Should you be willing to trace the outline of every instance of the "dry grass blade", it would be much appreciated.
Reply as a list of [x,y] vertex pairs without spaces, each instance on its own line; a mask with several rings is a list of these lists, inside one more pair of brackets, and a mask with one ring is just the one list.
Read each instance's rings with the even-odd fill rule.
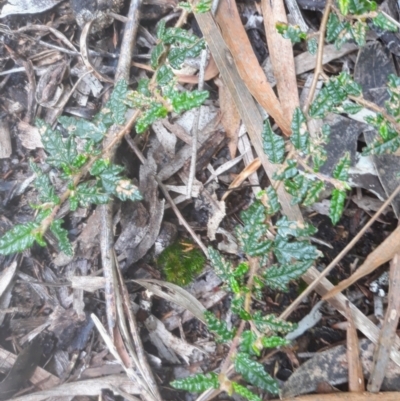
[[[210,13],[195,15],[204,36],[222,76],[224,82],[230,92],[249,135],[252,144],[267,174],[272,182],[274,182],[272,178],[275,172],[279,169],[279,165],[275,165],[270,162],[264,152],[261,138],[262,126],[263,122],[259,111],[249,91],[239,75],[236,65],[233,61],[228,48],[224,41],[220,31]],[[302,220],[302,216],[299,207],[291,204],[291,196],[284,190],[283,186],[278,186],[277,190],[278,196],[282,206],[283,212],[292,220]],[[243,53],[241,58],[247,58],[250,56]],[[236,39],[236,33],[232,36],[232,40]]]
[[399,322],[400,304],[400,254],[396,253],[391,263],[390,269],[389,292],[389,296],[387,309],[377,345],[374,352],[373,368],[368,383],[368,391],[375,393],[379,391],[385,376],[385,374],[389,360],[390,350],[396,335],[396,330]]
[[56,387],[31,394],[14,398],[13,401],[41,401],[53,397],[61,398],[62,397],[74,397],[78,396],[95,397],[100,395],[102,389],[110,389],[114,386],[117,387],[130,394],[138,394],[140,393],[138,385],[134,383],[124,375],[111,375],[103,377],[89,380],[78,381],[70,383],[66,383]]
[[375,394],[367,393],[368,392],[360,393],[345,393],[337,392],[339,393],[325,394],[319,394],[303,396],[286,398],[285,397],[284,401],[399,401],[399,392],[387,392]]
[[263,12],[267,42],[274,73],[277,83],[278,93],[284,115],[291,116],[293,115],[295,108],[299,106],[299,99],[297,85],[294,59],[291,41],[283,38],[277,31],[276,24],[279,22],[287,23],[287,19],[283,0],[262,0],[261,4]]
[[353,318],[352,312],[350,308],[347,302],[347,318],[348,322],[347,333],[347,354],[349,377],[349,392],[361,392],[365,391],[365,387],[362,366],[360,358],[359,345],[357,333]]
[[355,272],[353,275],[339,284],[323,297],[327,299],[333,296],[347,288],[361,278],[372,272],[380,266],[393,258],[400,248],[400,226],[398,226],[374,251],[370,253],[364,262]]
[[[272,116],[278,125],[286,135],[290,135],[290,122],[283,112],[282,108],[276,96],[267,80],[263,71],[253,51],[246,32],[242,24],[235,1],[221,0],[216,17],[216,19],[221,28],[222,34],[230,51],[226,52],[225,56],[230,64],[235,64],[242,79],[250,92],[266,112]],[[221,73],[222,73],[221,67],[215,59]],[[205,14],[201,17],[205,16],[209,14]]]
[[15,261],[8,266],[7,267],[6,266],[0,274],[0,298],[4,292],[7,288],[14,276],[17,268],[17,262]]

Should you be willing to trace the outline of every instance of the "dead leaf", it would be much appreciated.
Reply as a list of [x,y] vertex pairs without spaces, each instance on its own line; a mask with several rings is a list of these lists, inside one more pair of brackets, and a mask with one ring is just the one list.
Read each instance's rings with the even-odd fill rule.
[[41,140],[41,136],[38,128],[31,125],[25,122],[21,121],[18,124],[18,131],[19,129],[18,135],[21,142],[24,147],[28,149],[33,150],[37,148],[44,148]]
[[6,119],[1,117],[0,122],[0,159],[8,158],[10,157],[12,153],[12,149],[10,133],[8,123]]
[[0,19],[9,15],[22,14],[32,14],[41,13],[54,7],[63,0],[8,0],[8,3],[3,6],[0,16]]

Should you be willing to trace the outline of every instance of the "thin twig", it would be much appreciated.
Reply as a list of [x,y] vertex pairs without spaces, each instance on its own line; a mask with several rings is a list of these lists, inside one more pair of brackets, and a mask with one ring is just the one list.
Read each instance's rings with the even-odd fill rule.
[[304,114],[306,115],[313,100],[318,81],[320,74],[323,70],[323,62],[322,64],[323,56],[324,44],[326,28],[333,0],[327,0],[324,11],[319,31],[318,51],[317,56],[316,63],[316,67],[314,73],[313,79],[308,96],[303,109]]
[[368,222],[353,239],[319,275],[307,288],[304,292],[302,292],[288,308],[281,314],[280,319],[287,319],[292,312],[293,312],[306,296],[308,296],[318,285],[323,278],[335,267],[350,250],[358,241],[371,225],[377,220],[380,215],[388,205],[392,202],[395,197],[400,191],[400,184],[395,190],[382,205],[379,209],[374,215]]
[[[175,204],[168,191],[158,176],[155,176],[155,179],[168,202],[178,218],[180,222],[186,229],[192,237],[202,250],[206,257],[208,257],[208,252],[206,247],[201,240],[187,222]],[[147,160],[129,135],[126,135],[125,138],[128,144],[135,153],[139,159],[143,164],[147,164]]]
[[[195,178],[197,158],[197,145],[199,126],[201,111],[201,106],[196,109],[195,116],[193,124],[192,137],[192,151],[190,168],[187,187],[187,194],[186,196],[189,200],[192,196],[192,191],[193,183]],[[208,52],[205,48],[201,53],[201,58],[200,62],[199,75],[198,90],[202,92],[204,85],[204,78]]]

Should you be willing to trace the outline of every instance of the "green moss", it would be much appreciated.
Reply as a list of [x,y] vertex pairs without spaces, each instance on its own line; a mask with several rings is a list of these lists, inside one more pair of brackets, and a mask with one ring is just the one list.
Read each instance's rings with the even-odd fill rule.
[[188,242],[176,242],[168,247],[162,252],[157,261],[158,266],[161,268],[167,281],[183,286],[189,284],[202,270],[205,263],[205,258],[202,252],[198,248],[193,248],[193,244]]

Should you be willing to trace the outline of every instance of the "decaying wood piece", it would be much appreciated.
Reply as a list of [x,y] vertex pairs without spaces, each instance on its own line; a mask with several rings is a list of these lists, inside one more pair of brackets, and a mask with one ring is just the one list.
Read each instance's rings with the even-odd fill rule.
[[387,309],[377,345],[375,349],[374,356],[373,369],[367,387],[369,391],[375,393],[380,390],[385,374],[389,360],[390,350],[394,340],[399,320],[400,306],[400,254],[396,253],[391,263],[390,269],[389,292],[389,296]]
[[12,153],[12,149],[11,140],[8,122],[5,118],[1,118],[0,121],[0,159],[6,158],[10,157]]
[[[285,134],[289,135],[291,130],[290,125],[290,120],[285,114],[273,90],[268,82],[262,69],[253,51],[246,32],[241,22],[240,16],[237,9],[235,1],[221,0],[219,6],[216,19],[221,28],[222,34],[228,48],[224,49],[222,54],[225,59],[233,68],[234,63],[240,76],[250,92],[267,113],[271,115]],[[205,21],[209,18],[196,15],[197,20]],[[221,73],[221,67],[215,58],[214,52],[212,52],[218,67]],[[248,128],[248,123],[245,127]],[[209,45],[209,41],[206,39]]]
[[282,37],[277,31],[276,24],[280,22],[288,24],[287,17],[283,0],[262,0],[261,4],[263,12],[267,42],[274,73],[277,83],[277,88],[282,110],[286,117],[287,121],[291,121],[295,108],[299,106],[299,100],[296,76],[295,66],[291,41]]
[[347,279],[343,281],[324,296],[324,299],[328,299],[347,288],[361,278],[370,273],[380,266],[393,258],[400,248],[400,226],[398,226],[375,250],[370,253],[362,265]]
[[362,366],[360,358],[359,343],[351,309],[350,308],[348,303],[346,303],[347,318],[348,322],[347,333],[347,356],[349,376],[349,392],[361,392],[365,391],[365,387]]

